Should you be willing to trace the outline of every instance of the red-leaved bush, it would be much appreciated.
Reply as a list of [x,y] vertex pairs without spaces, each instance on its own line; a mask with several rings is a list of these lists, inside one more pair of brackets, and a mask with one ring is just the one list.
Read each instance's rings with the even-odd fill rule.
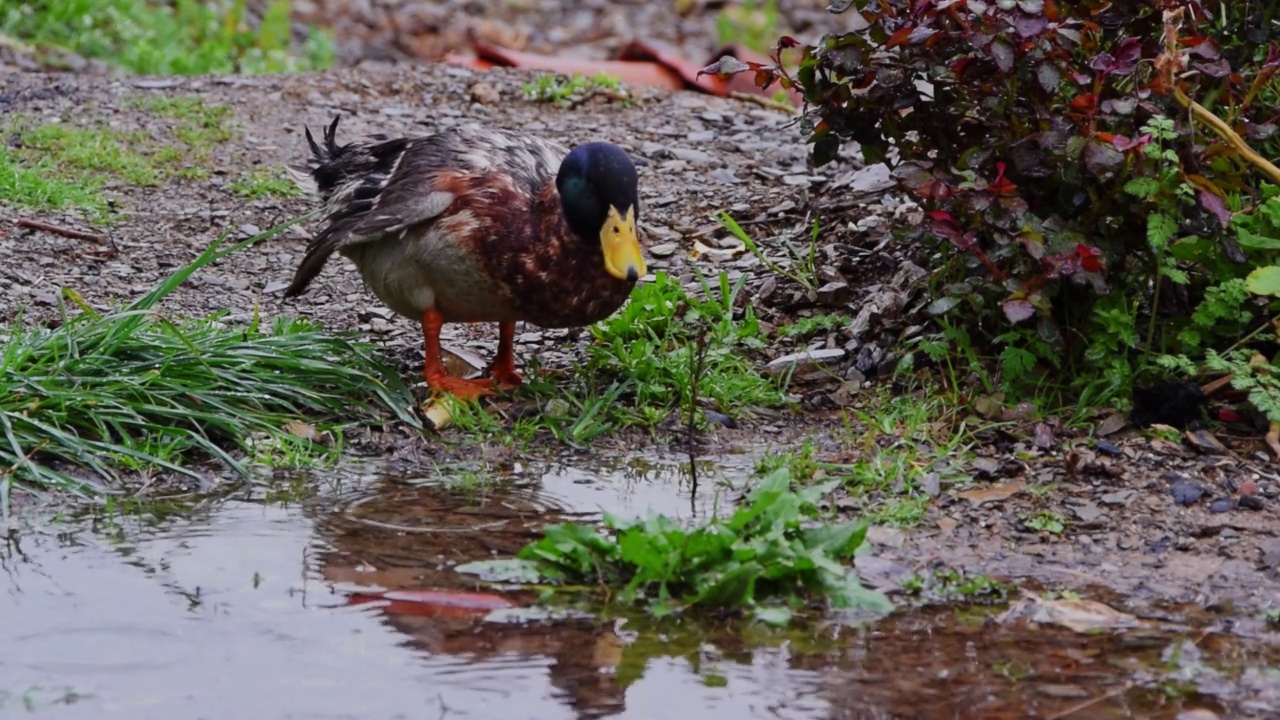
[[[954,248],[940,259],[946,294],[934,306],[939,313],[958,306],[975,307],[970,325],[1008,344],[1025,323],[1040,363],[1108,364],[1117,381],[1128,381],[1130,350],[1153,344],[1168,352],[1180,351],[1177,340],[1207,288],[1240,278],[1272,255],[1242,251],[1232,230],[1234,213],[1259,201],[1258,175],[1225,140],[1195,121],[1173,92],[1198,100],[1248,142],[1268,143],[1276,129],[1280,51],[1266,32],[1240,33],[1280,3],[1214,3],[1187,0],[835,0],[831,12],[859,12],[864,30],[827,36],[809,47],[783,37],[769,66],[725,59],[703,71],[722,74],[753,73],[758,84],[798,89],[806,100],[805,126],[817,165],[832,161],[845,141],[855,142],[867,162],[889,162],[897,181],[928,210],[927,234]],[[1176,34],[1166,45],[1164,12],[1179,9]]]

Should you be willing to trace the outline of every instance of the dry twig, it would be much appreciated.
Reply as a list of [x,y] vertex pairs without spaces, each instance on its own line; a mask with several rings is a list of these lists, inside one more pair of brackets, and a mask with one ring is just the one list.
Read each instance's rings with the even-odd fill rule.
[[69,238],[91,241],[100,244],[108,244],[108,239],[106,235],[91,233],[24,218],[17,221],[17,227],[37,230]]

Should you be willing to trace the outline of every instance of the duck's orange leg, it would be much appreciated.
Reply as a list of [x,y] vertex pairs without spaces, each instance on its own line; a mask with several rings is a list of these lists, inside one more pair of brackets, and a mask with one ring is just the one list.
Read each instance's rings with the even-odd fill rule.
[[424,336],[424,378],[431,389],[438,392],[449,393],[463,400],[471,400],[491,393],[489,387],[493,382],[489,380],[469,380],[448,375],[444,366],[440,346],[440,333],[443,323],[443,318],[437,310],[430,308],[423,312],[421,323]]
[[522,375],[516,370],[514,352],[515,321],[508,321],[499,323],[500,337],[497,354],[488,369],[488,373],[495,383],[507,389],[512,389],[519,386],[523,380]]

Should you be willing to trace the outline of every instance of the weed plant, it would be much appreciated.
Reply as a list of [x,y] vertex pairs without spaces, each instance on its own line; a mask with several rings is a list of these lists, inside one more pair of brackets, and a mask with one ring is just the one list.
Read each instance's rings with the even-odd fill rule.
[[[651,428],[683,411],[697,396],[699,409],[712,409],[734,419],[755,409],[788,405],[784,378],[763,376],[751,354],[765,347],[767,339],[751,307],[737,307],[745,277],[732,284],[722,272],[713,281],[701,276],[701,292],[690,292],[668,274],[659,272],[653,281],[637,286],[626,306],[588,329],[592,340],[585,358],[562,378],[540,377],[534,362],[523,390],[544,405],[540,413],[517,420],[512,431],[516,439],[529,440],[545,429],[562,442],[582,446],[597,437],[626,427]],[[455,424],[464,431],[496,434],[502,431],[497,418],[475,404],[454,403],[451,412]],[[703,369],[698,372],[700,353]]]
[[756,620],[785,625],[795,612],[816,597],[825,598],[832,607],[887,613],[893,606],[883,594],[864,588],[851,567],[851,560],[865,539],[867,524],[859,522],[832,522],[820,517],[819,503],[838,483],[830,482],[792,490],[789,471],[782,468],[768,475],[731,514],[689,529],[660,514],[632,520],[605,514],[603,534],[590,524],[564,523],[546,527],[544,537],[524,547],[513,559],[475,562],[457,566],[458,571],[484,577],[594,586],[607,591],[614,602],[641,605],[660,616],[691,609],[748,611]]

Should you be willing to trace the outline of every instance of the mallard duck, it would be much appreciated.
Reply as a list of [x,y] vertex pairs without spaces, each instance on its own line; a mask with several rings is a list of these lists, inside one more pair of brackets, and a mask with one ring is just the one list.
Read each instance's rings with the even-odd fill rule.
[[[569,148],[523,133],[474,125],[455,126],[426,136],[389,138],[383,134],[339,147],[335,140],[339,116],[324,131],[323,146],[304,128],[312,158],[290,168],[297,184],[320,199],[323,225],[310,243],[285,296],[301,295],[335,250],[352,261],[369,289],[393,312],[420,322],[424,335],[424,377],[430,389],[470,399],[490,392],[494,385],[511,389],[523,381],[514,360],[515,322],[523,321],[545,328],[582,327],[609,316],[625,302],[639,278],[647,273],[637,234],[638,201],[636,168],[626,152],[609,142],[592,142]],[[441,326],[448,322],[497,322],[500,330],[497,354],[482,379],[468,380],[447,375],[439,346]]]

